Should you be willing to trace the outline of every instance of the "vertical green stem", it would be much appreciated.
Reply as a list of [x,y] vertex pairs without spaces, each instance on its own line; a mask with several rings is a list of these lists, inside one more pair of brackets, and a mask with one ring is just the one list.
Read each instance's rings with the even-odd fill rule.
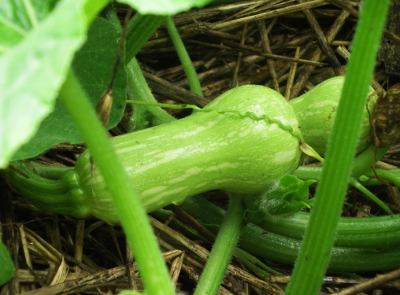
[[217,293],[232,255],[237,243],[243,223],[243,219],[244,209],[240,195],[231,194],[230,203],[214,245],[201,276],[195,291],[194,295],[218,294]]
[[194,93],[200,96],[204,96],[203,95],[200,82],[197,75],[196,69],[195,69],[186,49],[180,36],[178,31],[175,26],[170,15],[166,19],[165,24],[173,44],[176,50],[183,67],[184,71],[186,75],[190,86],[190,90]]
[[[398,187],[400,187],[400,176],[398,172],[399,171],[398,169],[394,170],[391,170],[377,169],[376,172],[380,178]],[[368,176],[372,177],[376,177],[375,176],[372,170],[371,172]],[[379,182],[380,184],[382,183],[380,182]]]
[[359,131],[361,124],[361,118],[369,85],[372,75],[376,56],[390,0],[365,0],[353,43],[353,48],[348,66],[340,104],[338,108],[333,131],[328,147],[324,167],[317,190],[315,203],[295,267],[292,278],[287,290],[286,295],[303,294],[317,294],[319,290],[328,264],[345,193],[350,176]]
[[79,82],[76,78],[72,71],[70,71],[60,93],[61,97],[84,139],[99,170],[108,186],[113,198],[128,240],[133,250],[142,278],[147,294],[175,294],[170,282],[169,275],[146,215],[144,210],[141,205],[139,197],[134,190],[133,186],[126,173],[108,137]]
[[371,192],[359,182],[353,178],[351,178],[349,183],[367,196],[370,200],[374,202],[384,211],[389,215],[393,215],[394,214],[392,210],[381,200]]

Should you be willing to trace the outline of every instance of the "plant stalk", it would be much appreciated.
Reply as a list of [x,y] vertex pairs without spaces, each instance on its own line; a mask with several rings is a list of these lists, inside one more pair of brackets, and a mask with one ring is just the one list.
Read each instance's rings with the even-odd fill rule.
[[130,245],[134,253],[143,281],[147,294],[174,295],[174,291],[170,282],[169,275],[145,212],[141,205],[139,197],[136,193],[132,184],[124,170],[120,160],[117,155],[114,148],[109,139],[106,132],[97,116],[79,82],[72,71],[70,71],[60,93],[61,97],[73,119],[76,124],[90,151],[95,163],[107,184],[112,195],[125,232]]
[[237,243],[243,223],[243,219],[244,209],[240,195],[235,194],[231,194],[229,206],[222,222],[221,227],[211,252],[196,288],[194,295],[203,295],[207,294],[212,295],[217,294],[220,284],[221,283],[230,260]]
[[192,92],[200,96],[204,96],[203,95],[200,82],[198,78],[196,70],[185,47],[177,29],[176,28],[171,16],[168,16],[165,21],[165,24],[172,42],[175,48],[180,60],[187,78],[189,83],[190,89]]
[[386,16],[390,1],[386,0],[379,1],[365,0],[358,24],[353,44],[353,48],[346,74],[342,95],[326,155],[326,159],[320,181],[315,198],[315,203],[298,257],[296,262],[291,281],[286,292],[287,295],[302,294],[318,294],[329,260],[344,199],[345,194],[350,176],[360,128],[362,114],[380,40],[382,34]]

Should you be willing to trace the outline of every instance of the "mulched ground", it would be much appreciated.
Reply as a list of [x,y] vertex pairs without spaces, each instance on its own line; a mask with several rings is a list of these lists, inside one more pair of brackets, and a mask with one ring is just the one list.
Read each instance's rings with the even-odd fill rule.
[[[265,1],[250,1],[192,10],[173,17],[199,75],[205,98],[192,94],[188,89],[188,84],[178,58],[165,29],[161,27],[137,55],[148,83],[159,101],[170,103],[187,103],[203,106],[218,95],[235,86],[249,84],[259,84],[274,88],[289,99],[296,97],[328,78],[344,74],[359,9],[357,1],[332,0],[298,1],[269,0]],[[3,241],[11,247],[18,269],[14,278],[0,290],[0,295],[15,294],[43,295],[66,294],[115,294],[123,289],[134,288],[141,289],[141,281],[134,265],[132,255],[127,246],[121,227],[108,225],[93,218],[82,220],[40,212],[10,191],[4,183],[0,186],[2,202],[1,215]],[[178,214],[172,219],[163,220],[160,216],[150,217],[171,270],[172,277],[178,294],[191,294],[204,264],[204,259],[211,247],[212,234],[199,234],[192,228],[198,228],[198,224]],[[286,284],[289,278],[291,266],[279,264],[269,264],[285,275],[266,278],[256,272],[249,270],[234,258],[219,294],[282,294],[282,288],[275,283]],[[376,63],[373,85],[380,94],[399,81],[400,69],[396,58],[399,46],[395,34],[400,35],[397,23],[398,17],[394,15],[383,40],[379,58]],[[41,160],[71,166],[83,148],[79,146],[60,145],[49,151]],[[361,278],[327,277],[321,294],[331,293],[359,282]],[[375,288],[374,294],[398,294],[398,282]],[[386,157],[386,162],[399,167],[399,148],[394,147]],[[352,203],[368,211],[369,205],[354,192],[347,197]],[[221,204],[226,200],[222,193],[213,192],[211,198]],[[376,191],[384,197],[388,194],[384,186]],[[122,124],[112,132],[119,134],[125,132]],[[175,111],[174,115],[180,117],[186,115],[185,111]],[[123,8],[118,13],[125,14]]]

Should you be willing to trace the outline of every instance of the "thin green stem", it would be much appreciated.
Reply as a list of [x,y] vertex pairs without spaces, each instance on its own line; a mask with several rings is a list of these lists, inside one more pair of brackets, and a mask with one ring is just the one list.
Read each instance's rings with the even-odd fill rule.
[[[376,172],[379,177],[389,183],[394,185],[398,187],[400,187],[400,169],[392,170],[376,169]],[[375,175],[372,170],[366,175],[374,179],[375,179]],[[378,184],[382,184],[383,183],[378,180],[376,180]]]
[[60,92],[61,97],[73,119],[76,124],[90,151],[95,163],[107,184],[114,201],[128,240],[133,250],[143,281],[147,294],[174,294],[167,270],[151,228],[144,210],[141,205],[139,197],[136,193],[108,137],[79,82],[71,70]]
[[[388,206],[372,193],[353,176],[348,183],[363,193],[371,200],[374,202],[389,215],[393,214],[392,210]],[[304,180],[313,179],[320,179],[322,172],[322,167],[300,166],[293,174],[300,179]],[[364,171],[362,175],[368,175],[374,178],[374,174],[371,168],[370,171]],[[393,178],[389,179],[393,181]]]
[[185,73],[189,83],[190,90],[194,93],[200,96],[204,96],[203,95],[200,82],[195,68],[185,47],[177,29],[176,28],[172,19],[171,16],[168,16],[165,21],[165,24],[172,42],[177,52],[179,58],[181,62]]
[[160,107],[176,109],[189,109],[200,110],[202,109],[195,105],[185,104],[172,104],[153,102],[144,101],[132,100],[128,100],[125,102],[130,103],[137,105],[156,106]]
[[29,22],[32,27],[36,27],[38,24],[39,23],[38,16],[33,6],[33,5],[34,4],[29,1],[23,1],[22,4],[24,7],[24,9],[26,12],[27,17]]
[[348,182],[350,178],[357,140],[361,124],[361,120],[369,85],[371,79],[377,51],[382,33],[390,0],[375,1],[371,0],[365,0],[353,43],[353,48],[346,74],[341,100],[338,108],[333,130],[327,150],[324,167],[316,194],[316,199],[302,245],[296,262],[291,281],[286,292],[287,295],[302,294],[317,294],[320,288],[324,274],[327,268],[332,248]]
[[[358,179],[364,175],[369,175],[372,170],[372,165],[373,165],[372,161],[374,157],[374,146],[371,145],[359,154],[358,154],[353,162],[352,170],[351,174],[353,178]],[[302,180],[306,180],[311,179],[319,180],[322,172],[323,167],[311,166],[299,166],[297,170],[292,174]],[[376,161],[379,161],[387,152],[388,148],[381,148],[380,150],[379,148],[375,157]]]
[[374,202],[383,210],[389,215],[393,215],[394,214],[392,210],[382,201],[371,192],[365,187],[363,185],[353,178],[351,178],[350,183],[352,186],[356,188],[363,193],[371,200]]
[[[375,148],[372,145],[367,148],[360,154],[356,158],[353,163],[352,172],[352,176],[349,182],[352,186],[358,189],[385,211],[389,215],[393,214],[392,210],[383,202],[368,190],[365,186],[361,184],[358,180],[361,176],[370,175],[375,176],[372,170],[372,161]],[[319,180],[322,173],[323,167],[307,166],[301,166],[292,174],[300,179],[304,180],[313,179]],[[387,152],[388,148],[382,148],[378,150],[375,158],[378,160],[382,158],[386,152]]]
[[356,209],[358,211],[370,217],[374,217],[374,215],[369,212],[365,210],[360,207],[354,205],[345,201],[344,204],[345,205],[346,205],[350,208]]
[[221,227],[211,252],[196,288],[194,295],[216,294],[224,276],[225,272],[237,243],[243,223],[243,218],[244,208],[242,203],[241,196],[232,194],[227,212],[222,222]]

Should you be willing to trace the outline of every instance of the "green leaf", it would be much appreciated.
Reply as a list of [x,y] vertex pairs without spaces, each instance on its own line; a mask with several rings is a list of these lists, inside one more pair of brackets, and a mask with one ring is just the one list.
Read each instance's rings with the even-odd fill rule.
[[[78,51],[72,64],[75,73],[78,77],[83,87],[90,97],[92,105],[95,107],[101,95],[108,86],[111,76],[119,44],[120,30],[114,26],[111,22],[98,17],[94,20],[88,33],[88,39],[84,46]],[[39,155],[51,147],[57,144],[66,142],[74,144],[83,142],[81,136],[64,105],[64,104],[57,100],[54,111],[43,121],[36,136],[22,147],[12,159],[17,160],[29,158]],[[114,84],[113,91],[113,104],[108,125],[108,128],[115,127],[121,119],[123,114],[126,98],[126,74],[121,62]]]
[[21,41],[30,30],[38,24],[38,21],[43,19],[51,11],[58,0],[2,0],[0,3],[0,54],[5,52]]
[[190,8],[197,7],[202,7],[213,1],[211,0],[150,0],[152,1],[146,0],[118,0],[118,2],[124,3],[129,5],[142,14],[172,15],[180,12],[189,10]]
[[317,181],[315,180],[311,180],[303,181],[292,175],[284,175],[279,182],[272,186],[271,188],[261,195],[249,195],[243,198],[247,208],[245,215],[246,220],[256,224],[268,218],[277,219],[284,217],[290,217],[305,207],[310,208],[310,205],[313,201],[313,199],[307,200],[309,193],[309,186]]
[[272,188],[263,195],[261,197],[260,205],[260,210],[268,215],[285,217],[290,216],[298,212],[304,207],[308,207],[312,200],[305,201],[309,194],[308,187],[317,181],[311,180],[303,181],[292,175],[284,175],[278,184],[278,185]]
[[[34,135],[41,121],[53,110],[54,102],[58,91],[70,66],[75,51],[82,45],[85,40],[87,20],[83,12],[83,5],[85,1],[69,0],[64,0],[59,2],[53,11],[43,21],[38,23],[19,43],[0,56],[0,87],[1,91],[0,104],[0,168],[5,167],[15,152]],[[7,14],[3,13],[9,21],[12,14],[20,21],[15,26],[20,28],[24,23],[24,16],[19,14],[18,6],[8,5]],[[28,26],[29,20],[25,19],[26,22],[24,26]],[[27,0],[22,3],[32,3]]]
[[7,282],[12,276],[15,270],[10,256],[7,249],[0,239],[0,266],[1,264],[0,271],[0,286]]

